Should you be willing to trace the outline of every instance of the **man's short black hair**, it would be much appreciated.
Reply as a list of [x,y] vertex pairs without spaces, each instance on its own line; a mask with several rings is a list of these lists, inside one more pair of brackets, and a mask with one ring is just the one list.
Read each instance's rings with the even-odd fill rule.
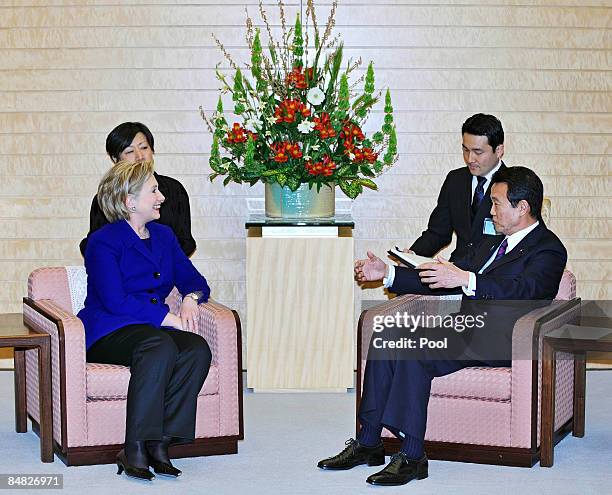
[[493,149],[494,152],[499,145],[504,143],[504,132],[501,122],[495,116],[481,113],[478,113],[468,118],[462,125],[462,135],[466,133],[478,136],[486,136],[489,144]]
[[154,151],[154,138],[147,126],[139,122],[124,122],[113,129],[108,135],[106,139],[106,150],[111,159],[116,163],[120,160],[119,155],[129,146],[130,146],[135,136],[140,132],[144,134],[153,153]]
[[541,220],[541,213],[543,198],[543,186],[542,182],[535,172],[526,167],[520,166],[514,166],[499,170],[492,177],[492,184],[499,183],[507,183],[507,197],[512,206],[516,207],[520,200],[524,200],[529,204],[531,216],[537,220]]

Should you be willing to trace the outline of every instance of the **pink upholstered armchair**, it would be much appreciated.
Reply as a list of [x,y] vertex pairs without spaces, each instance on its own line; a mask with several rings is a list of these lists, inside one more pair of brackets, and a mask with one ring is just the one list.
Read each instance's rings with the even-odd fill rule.
[[[124,441],[126,397],[130,373],[128,367],[86,362],[85,334],[82,323],[75,315],[82,307],[86,292],[86,275],[84,267],[52,267],[38,269],[31,273],[28,280],[28,297],[24,299],[23,312],[26,323],[35,329],[51,334],[53,418],[54,451],[66,465],[78,465],[112,463]],[[212,300],[199,306],[200,313],[198,333],[206,339],[212,351],[213,358],[209,374],[198,397],[196,424],[196,438],[195,443],[171,447],[170,456],[179,457],[237,453],[237,440],[243,439],[241,340],[240,321],[237,313]],[[26,357],[27,412],[36,431],[39,419],[37,355],[28,351]],[[180,296],[175,288],[166,301],[175,314],[180,306]]]
[[[531,467],[539,460],[541,375],[541,343],[545,334],[580,317],[580,300],[575,298],[576,292],[575,277],[567,269],[563,275],[559,291],[556,299],[566,301],[532,311],[518,320],[513,328],[512,355],[521,359],[513,359],[511,368],[471,367],[433,380],[429,404],[425,448],[428,458],[435,459]],[[434,314],[441,298],[428,296],[403,295],[361,313],[358,328],[358,355],[357,410],[361,396],[363,376],[375,315],[392,315],[401,312]],[[574,362],[566,356],[559,355],[556,367],[556,391],[555,422],[556,442],[571,430],[573,417]],[[383,430],[383,439],[387,452],[395,452],[401,444],[389,431]]]

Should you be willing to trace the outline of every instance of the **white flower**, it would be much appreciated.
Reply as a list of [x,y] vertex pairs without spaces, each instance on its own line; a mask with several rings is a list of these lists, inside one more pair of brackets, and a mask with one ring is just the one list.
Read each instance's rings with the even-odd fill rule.
[[312,131],[312,130],[315,126],[315,125],[312,121],[308,120],[303,120],[299,125],[298,123],[297,129],[302,133],[307,134]]
[[244,128],[249,131],[255,133],[257,132],[257,127],[259,123],[259,120],[254,118],[250,118],[244,122]]
[[275,124],[277,119],[273,116],[270,116],[265,118],[271,126]]
[[307,98],[308,102],[312,104],[314,106],[318,105],[322,103],[324,99],[324,93],[317,87],[313,87],[315,88],[310,89],[307,94]]
[[318,151],[320,148],[321,147],[317,144],[315,144],[311,146],[311,150],[312,149],[316,151]]

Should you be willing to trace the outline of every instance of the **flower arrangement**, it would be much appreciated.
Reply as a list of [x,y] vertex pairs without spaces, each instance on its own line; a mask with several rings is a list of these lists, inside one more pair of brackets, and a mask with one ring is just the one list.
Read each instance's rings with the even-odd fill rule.
[[[259,29],[254,29],[252,19],[247,15],[247,42],[251,55],[249,69],[252,80],[242,72],[219,40],[215,40],[235,72],[231,80],[217,68],[222,94],[231,94],[234,114],[243,120],[230,125],[226,119],[221,95],[215,111],[210,118],[199,108],[213,136],[210,158],[211,180],[224,175],[224,186],[230,182],[254,184],[259,181],[287,186],[293,191],[305,183],[320,190],[323,185],[338,185],[347,196],[353,199],[363,192],[363,188],[378,189],[373,179],[397,161],[397,140],[390,93],[386,90],[384,110],[384,123],[379,131],[368,137],[362,129],[375,103],[380,99],[381,93],[375,93],[373,65],[370,61],[365,74],[349,87],[349,75],[362,64],[360,59],[354,63],[350,59],[343,69],[343,44],[331,36],[337,3],[333,2],[328,22],[322,35],[317,23],[313,0],[308,1],[304,26],[298,13],[293,28],[287,28],[283,2],[279,0],[282,42],[275,41],[266,13],[260,0],[259,10],[268,34],[268,50],[264,53]],[[309,43],[309,33],[313,38],[314,50]],[[355,89],[363,82],[362,91]]]

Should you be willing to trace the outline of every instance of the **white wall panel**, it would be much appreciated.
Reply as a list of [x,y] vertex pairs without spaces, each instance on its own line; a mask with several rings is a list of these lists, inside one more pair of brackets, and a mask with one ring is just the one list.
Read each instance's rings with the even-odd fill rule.
[[[245,320],[245,222],[248,198],[262,198],[263,188],[208,182],[210,137],[197,108],[214,109],[218,94],[214,66],[226,63],[210,35],[214,31],[237,60],[245,60],[244,8],[260,23],[255,0],[229,2],[165,0],[0,0],[0,196],[0,245],[1,311],[18,311],[29,271],[36,266],[79,263],[78,242],[87,230],[89,205],[99,179],[110,164],[103,151],[107,131],[124,120],[142,120],[155,132],[157,170],[180,179],[190,193],[194,233],[199,244],[193,260],[209,279],[216,299],[238,309]],[[468,116],[481,110],[499,116],[507,134],[505,162],[530,166],[541,175],[552,204],[550,225],[567,244],[571,266],[578,278],[578,294],[584,298],[611,298],[612,251],[610,247],[612,86],[610,0],[355,0],[339,4],[336,30],[342,34],[348,55],[374,61],[377,87],[391,87],[401,156],[396,166],[378,180],[379,192],[367,192],[354,203],[356,257],[371,249],[381,254],[395,242],[405,247],[423,230],[445,173],[461,164],[460,125]],[[381,288],[356,290],[357,308],[361,298],[380,299],[386,297]],[[280,31],[275,1],[265,4],[276,33]],[[323,3],[317,17],[325,23],[330,1]],[[368,128],[379,126],[383,115],[377,109]],[[289,2],[290,23],[299,3]]]

